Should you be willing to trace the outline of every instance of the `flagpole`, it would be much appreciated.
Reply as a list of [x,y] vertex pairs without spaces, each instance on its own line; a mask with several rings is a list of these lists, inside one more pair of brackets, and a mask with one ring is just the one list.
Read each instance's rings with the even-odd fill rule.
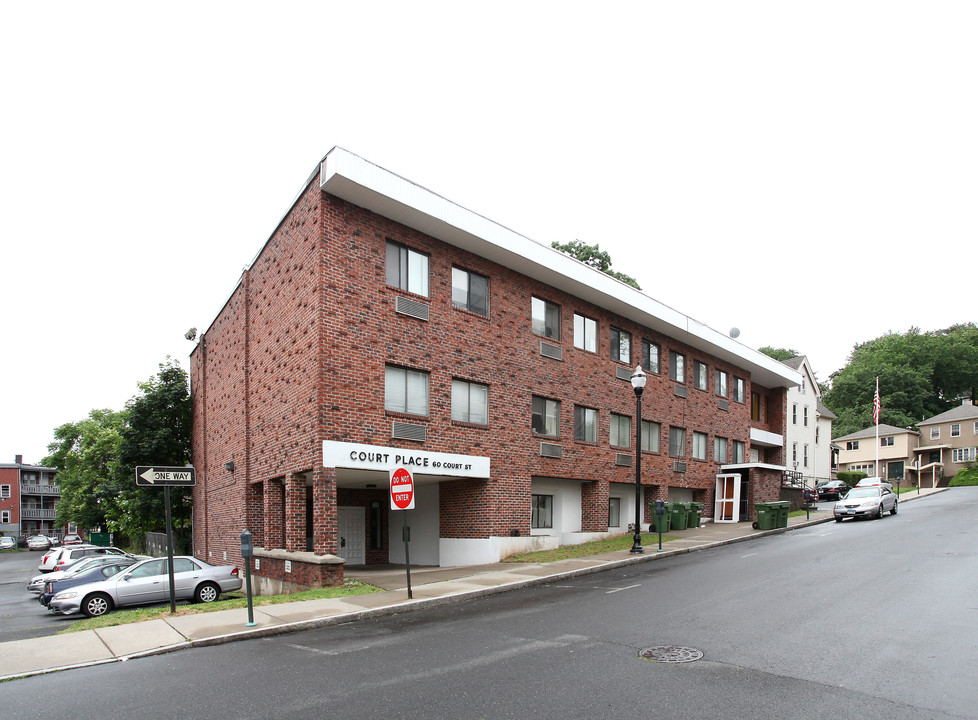
[[879,468],[879,449],[880,445],[879,438],[879,414],[880,410],[879,387],[879,379],[877,375],[876,380],[876,388],[874,398],[874,421],[876,428],[876,450],[875,473],[875,477],[880,477]]

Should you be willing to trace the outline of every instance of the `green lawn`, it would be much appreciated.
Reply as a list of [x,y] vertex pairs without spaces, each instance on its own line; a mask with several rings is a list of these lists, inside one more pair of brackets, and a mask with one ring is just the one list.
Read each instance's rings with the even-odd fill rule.
[[[95,629],[161,618],[172,617],[169,605],[157,606],[114,611],[97,618],[87,618],[74,623],[59,634]],[[381,592],[381,589],[356,580],[348,579],[342,587],[331,587],[314,589],[292,594],[271,596],[253,596],[253,607],[297,601],[343,597]],[[237,608],[247,607],[247,597],[243,591],[221,595],[226,599],[214,603],[198,604],[177,604],[175,615],[188,615]]]
[[[524,553],[506,558],[501,562],[522,562],[545,563],[622,550],[629,550],[633,545],[634,535],[625,535],[574,545],[561,546],[555,549]],[[642,533],[642,546],[648,548],[653,546],[658,547],[658,534]],[[677,539],[663,534],[662,539],[663,543]]]

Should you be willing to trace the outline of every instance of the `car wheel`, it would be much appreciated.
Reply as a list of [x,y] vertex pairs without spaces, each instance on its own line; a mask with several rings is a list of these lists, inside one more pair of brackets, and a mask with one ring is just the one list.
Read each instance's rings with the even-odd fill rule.
[[89,617],[98,617],[104,615],[112,609],[112,602],[108,595],[101,593],[96,593],[86,598],[81,607],[82,612]]
[[835,522],[842,522],[843,518],[838,516],[837,516],[833,519],[835,519]]
[[878,512],[876,516],[876,519],[882,519],[884,516],[884,507],[882,503],[881,504],[878,509]]
[[891,515],[896,515],[898,511],[898,503],[899,502],[895,501],[891,510]]
[[204,583],[197,587],[194,597],[196,603],[209,603],[217,601],[220,596],[220,588],[216,585],[212,583]]

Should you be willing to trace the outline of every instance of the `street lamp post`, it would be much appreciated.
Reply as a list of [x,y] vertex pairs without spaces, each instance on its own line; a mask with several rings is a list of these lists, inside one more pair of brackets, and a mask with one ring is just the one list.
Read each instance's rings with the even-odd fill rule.
[[639,364],[630,379],[636,398],[636,430],[635,435],[636,441],[635,476],[635,530],[633,546],[629,552],[636,554],[643,554],[644,552],[641,541],[642,494],[641,483],[641,454],[642,394],[647,380],[647,376]]

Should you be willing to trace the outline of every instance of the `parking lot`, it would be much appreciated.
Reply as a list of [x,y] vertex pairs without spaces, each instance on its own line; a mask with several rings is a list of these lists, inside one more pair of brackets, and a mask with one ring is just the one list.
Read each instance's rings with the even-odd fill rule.
[[43,552],[22,550],[0,552],[0,642],[5,642],[53,635],[81,619],[81,616],[67,617],[53,614],[39,604],[37,596],[27,591],[27,582],[39,573],[37,568],[44,554]]

